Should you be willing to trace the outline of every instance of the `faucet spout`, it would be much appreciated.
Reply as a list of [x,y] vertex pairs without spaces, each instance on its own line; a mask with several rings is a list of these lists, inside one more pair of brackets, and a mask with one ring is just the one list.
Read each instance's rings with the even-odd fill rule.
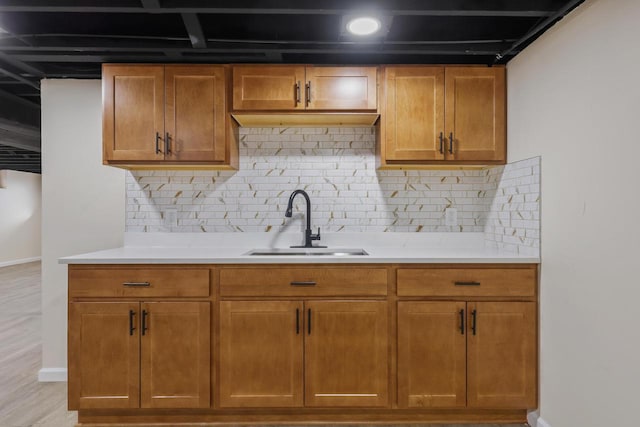
[[304,245],[300,246],[290,246],[293,248],[307,248],[318,247],[322,248],[327,246],[313,246],[312,243],[313,240],[320,240],[320,230],[318,227],[318,233],[314,235],[311,231],[311,202],[309,197],[307,193],[303,190],[297,188],[290,196],[285,214],[285,217],[292,218],[293,203],[296,196],[300,194],[305,198],[306,204],[306,219],[305,240]]

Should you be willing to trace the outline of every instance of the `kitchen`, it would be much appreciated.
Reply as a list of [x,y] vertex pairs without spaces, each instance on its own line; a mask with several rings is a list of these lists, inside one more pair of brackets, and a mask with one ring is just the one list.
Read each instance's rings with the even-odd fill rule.
[[[599,0],[584,3],[507,64],[507,164],[541,158],[539,171],[542,199],[540,310],[540,425],[629,425],[631,406],[624,403],[633,393],[632,381],[638,368],[632,363],[636,343],[622,337],[615,324],[633,325],[630,311],[623,308],[636,292],[628,287],[637,231],[630,226],[636,199],[619,200],[621,190],[633,194],[633,154],[637,153],[631,126],[636,88],[627,86],[636,56],[622,53],[614,58],[619,79],[607,79],[607,85],[594,85],[611,66],[595,59],[592,50],[609,48],[605,41],[632,42],[635,29],[632,18],[639,12],[634,3]],[[434,224],[430,216],[392,215],[416,204],[409,196],[395,204],[390,195],[410,185],[449,185],[436,191],[457,191],[454,185],[469,185],[458,191],[491,191],[491,167],[478,170],[376,171],[375,135],[370,128],[353,128],[343,141],[335,130],[327,131],[328,139],[313,139],[317,129],[343,129],[338,127],[240,129],[240,171],[124,171],[111,167],[95,167],[102,162],[101,101],[100,81],[43,81],[43,294],[45,339],[43,366],[45,375],[66,365],[64,320],[66,316],[66,266],[57,265],[58,258],[86,252],[123,246],[125,229],[131,247],[151,244],[142,227],[149,226],[153,234],[165,227],[163,218],[136,217],[136,206],[154,205],[144,192],[144,185],[192,185],[187,189],[170,188],[167,206],[176,198],[195,198],[199,190],[238,200],[229,211],[236,216],[203,218],[177,217],[185,221],[205,219],[210,230],[193,235],[192,248],[208,233],[222,233],[224,227],[273,227],[264,240],[246,249],[269,247],[283,221],[288,197],[298,186],[268,180],[268,168],[251,170],[242,161],[268,158],[262,163],[276,163],[277,174],[291,165],[275,151],[292,150],[294,173],[301,177],[308,166],[331,164],[352,171],[368,170],[362,180],[343,183],[346,187],[317,190],[330,192],[328,199],[338,200],[337,191],[373,192],[372,206],[392,207],[376,217],[367,217],[372,209],[356,210],[361,203],[328,203],[334,210],[312,210],[313,233],[321,225],[321,245],[369,249],[367,240],[356,240],[349,232],[385,233],[386,227],[400,227],[386,231],[413,232],[422,224],[423,231],[446,232],[446,225]],[[255,208],[240,206],[247,190],[247,176],[273,187],[278,196],[262,223],[249,223]],[[456,211],[462,226],[471,230],[453,233],[461,239],[476,233],[474,220],[491,211],[491,203],[472,203],[469,218]],[[294,225],[272,246],[282,248],[301,243],[304,216],[296,212]],[[441,205],[425,191],[418,196],[424,206]],[[335,150],[347,151],[350,160],[332,158]],[[325,206],[319,194],[310,198],[315,207]],[[200,227],[200,222],[178,222],[178,227]],[[295,209],[303,214],[305,206],[300,196]],[[606,348],[617,348],[615,362]],[[600,126],[605,118],[618,126]],[[284,130],[287,141],[273,134]],[[355,224],[363,229],[344,231]],[[226,238],[241,240],[246,237],[232,235]],[[174,231],[197,233],[191,228]],[[596,286],[595,282],[606,283],[606,289]],[[533,175],[536,165],[526,166]],[[626,207],[612,211],[610,205]],[[466,200],[452,206],[467,206]],[[626,153],[613,157],[614,150]],[[347,185],[364,185],[350,190]],[[216,177],[216,184],[204,181]],[[353,141],[355,147],[343,147]]]

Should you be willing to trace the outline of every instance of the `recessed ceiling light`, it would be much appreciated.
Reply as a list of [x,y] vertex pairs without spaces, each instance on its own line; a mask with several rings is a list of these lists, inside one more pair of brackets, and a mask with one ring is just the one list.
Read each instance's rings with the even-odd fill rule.
[[361,36],[370,35],[375,33],[380,30],[381,26],[381,22],[377,19],[372,17],[358,17],[351,20],[347,23],[347,30],[352,34]]

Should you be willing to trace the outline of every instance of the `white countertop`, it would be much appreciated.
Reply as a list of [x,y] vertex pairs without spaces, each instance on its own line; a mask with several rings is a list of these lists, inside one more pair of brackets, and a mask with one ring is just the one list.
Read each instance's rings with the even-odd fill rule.
[[540,263],[539,256],[501,251],[486,247],[482,233],[336,233],[323,235],[321,244],[335,250],[342,248],[363,249],[370,255],[358,256],[273,256],[248,256],[247,252],[257,249],[287,248],[293,244],[299,244],[300,235],[291,233],[273,235],[276,233],[220,233],[204,235],[197,234],[163,233],[126,233],[125,246],[61,258],[59,263],[66,264],[256,264],[277,263],[288,264],[339,263]]

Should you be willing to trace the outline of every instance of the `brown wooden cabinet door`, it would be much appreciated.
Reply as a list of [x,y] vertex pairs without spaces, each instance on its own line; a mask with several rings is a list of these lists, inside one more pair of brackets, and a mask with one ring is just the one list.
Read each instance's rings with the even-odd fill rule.
[[300,407],[303,403],[303,308],[301,302],[291,301],[222,301],[220,307],[220,407]]
[[71,302],[69,306],[68,369],[68,405],[70,410],[114,408],[139,408],[139,337],[137,325],[139,318],[139,304],[134,302]]
[[305,303],[305,405],[315,407],[384,407],[388,405],[388,356],[387,303],[382,301],[311,301]]
[[221,66],[199,65],[167,65],[165,69],[166,94],[165,125],[166,132],[164,137],[168,137],[166,160],[175,161],[224,161],[226,153],[225,127],[226,113],[226,91],[225,68]]
[[305,68],[301,66],[233,66],[233,109],[237,111],[246,110],[305,110],[304,98],[305,78]]
[[387,67],[385,71],[385,96],[381,118],[385,127],[384,138],[385,151],[381,154],[388,160],[395,161],[431,161],[444,159],[444,74],[444,67]]
[[210,302],[149,302],[141,304],[141,408],[210,408],[210,368],[211,364],[210,353]]
[[[537,399],[536,374],[537,359],[536,346],[536,304],[532,302],[477,302],[468,304],[469,333],[468,338],[468,406],[473,407],[496,408],[535,408]],[[475,336],[472,331],[474,311],[476,330]]]
[[307,110],[377,110],[377,67],[328,67],[318,66],[316,67],[306,67],[305,101]]
[[164,160],[164,65],[103,65],[102,85],[103,95],[103,157],[105,162],[144,161]]
[[445,407],[464,407],[466,403],[466,330],[464,330],[466,302],[399,302],[398,307],[398,403],[400,408]]
[[[447,67],[445,71],[445,123],[447,143],[446,155],[448,160],[471,161],[506,161],[506,126],[505,69],[501,67]],[[453,136],[453,149],[451,146]]]

